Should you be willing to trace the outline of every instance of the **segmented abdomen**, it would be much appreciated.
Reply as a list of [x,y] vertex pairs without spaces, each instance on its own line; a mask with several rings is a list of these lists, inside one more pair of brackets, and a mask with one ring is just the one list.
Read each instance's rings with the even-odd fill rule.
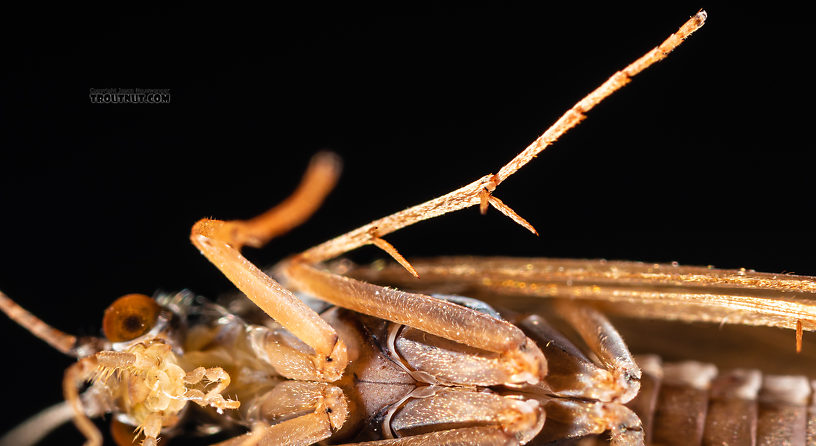
[[739,369],[718,371],[714,365],[692,361],[671,363],[662,363],[659,357],[652,355],[635,357],[642,370],[641,390],[637,397],[627,405],[641,418],[648,444],[663,445],[816,445],[816,407],[813,403],[813,384],[804,376],[763,375],[759,370]]

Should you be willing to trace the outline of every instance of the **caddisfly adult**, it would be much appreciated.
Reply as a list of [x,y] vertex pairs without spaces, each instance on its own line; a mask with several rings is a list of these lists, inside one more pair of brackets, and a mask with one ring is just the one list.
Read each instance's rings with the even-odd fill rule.
[[[719,320],[813,330],[814,318],[808,295],[814,291],[812,278],[621,262],[453,258],[408,262],[382,237],[405,226],[470,206],[493,207],[534,233],[532,226],[494,195],[497,186],[583,118],[585,113],[644,69],[662,58],[702,25],[707,15],[702,10],[659,46],[614,75],[572,108],[536,141],[503,168],[449,194],[373,222],[284,261],[268,274],[255,267],[240,254],[242,246],[260,246],[306,219],[322,201],[337,179],[340,164],[332,154],[317,155],[294,196],[265,214],[247,221],[202,220],[193,227],[191,240],[257,307],[239,298],[226,307],[183,293],[158,296],[126,295],[107,309],[102,325],[105,338],[77,338],[49,327],[0,294],[3,309],[10,317],[63,352],[80,358],[65,374],[64,389],[69,406],[55,408],[4,439],[11,444],[70,413],[90,444],[99,444],[102,436],[88,418],[112,412],[114,436],[120,444],[130,444],[134,428],[146,446],[190,430],[189,423],[207,427],[201,433],[250,430],[220,444],[309,444],[329,439],[334,442],[374,441],[378,444],[522,444],[574,439],[607,433],[615,444],[701,440],[708,442],[723,438],[804,439],[808,382],[800,377],[765,377],[751,370],[718,374],[709,364],[687,363],[661,367],[656,357],[633,358],[612,324],[594,307],[575,300],[600,304],[611,313],[671,319]],[[410,283],[391,268],[359,268],[344,262],[325,263],[366,243],[382,248],[421,281]],[[550,314],[500,313],[475,297],[493,294],[557,298]],[[379,286],[373,282],[396,284],[428,293],[412,293]],[[724,415],[739,409],[747,415],[735,422]]]

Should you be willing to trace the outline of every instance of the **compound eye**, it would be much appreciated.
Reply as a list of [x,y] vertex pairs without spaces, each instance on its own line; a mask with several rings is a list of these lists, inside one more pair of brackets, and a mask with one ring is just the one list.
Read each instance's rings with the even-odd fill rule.
[[119,298],[105,310],[103,321],[103,332],[109,341],[116,342],[129,341],[145,334],[155,325],[160,311],[160,306],[150,297],[140,294],[129,294]]

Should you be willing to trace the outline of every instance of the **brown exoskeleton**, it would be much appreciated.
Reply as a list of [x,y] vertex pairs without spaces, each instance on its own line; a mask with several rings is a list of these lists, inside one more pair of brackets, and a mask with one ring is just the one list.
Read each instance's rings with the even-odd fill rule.
[[[626,263],[597,265],[592,262],[541,264],[527,261],[504,268],[490,260],[408,263],[381,237],[409,224],[479,203],[483,212],[491,205],[529,229],[530,225],[492,194],[498,184],[582,119],[582,115],[644,68],[663,57],[704,22],[702,11],[653,51],[615,75],[567,113],[537,141],[495,175],[489,175],[443,197],[374,222],[285,261],[274,273],[288,287],[284,288],[240,255],[242,245],[259,246],[305,219],[321,201],[337,177],[337,162],[331,155],[318,155],[295,196],[270,212],[249,221],[202,220],[192,230],[191,241],[259,308],[274,319],[257,323],[257,314],[207,303],[194,304],[187,294],[163,297],[156,302],[140,295],[122,297],[106,313],[103,325],[107,339],[78,340],[44,325],[3,296],[3,308],[9,315],[60,350],[81,357],[66,373],[65,392],[78,426],[93,445],[101,437],[86,417],[113,411],[116,423],[140,427],[146,444],[155,444],[161,431],[170,435],[193,403],[223,414],[218,424],[243,424],[251,431],[224,444],[308,444],[331,437],[338,442],[385,438],[382,444],[499,444],[574,437],[611,430],[614,441],[623,444],[643,442],[640,420],[622,404],[637,395],[640,372],[614,328],[595,309],[558,303],[555,309],[586,343],[583,353],[539,316],[501,318],[489,307],[465,298],[407,293],[340,276],[339,271],[386,281],[389,270],[353,270],[341,264],[324,269],[322,263],[364,244],[376,244],[425,281],[443,278],[489,291],[565,297],[586,297],[623,303],[612,308],[624,312],[646,312],[652,315],[695,314],[674,304],[693,295],[677,284],[700,285],[700,290],[769,285],[772,278],[754,274],[737,281],[734,274],[679,269],[663,275],[657,269]],[[745,323],[810,324],[808,305],[795,301],[781,315],[769,309],[745,316]],[[705,299],[716,319],[716,308],[740,303],[732,293],[706,293]],[[314,310],[286,288],[320,298],[336,307]],[[669,309],[653,299],[669,295],[668,290],[675,291]],[[807,280],[786,279],[794,287],[806,292]],[[89,379],[93,384],[80,396],[79,387]],[[661,288],[652,295],[644,293],[645,288]],[[638,292],[633,297],[617,288]]]

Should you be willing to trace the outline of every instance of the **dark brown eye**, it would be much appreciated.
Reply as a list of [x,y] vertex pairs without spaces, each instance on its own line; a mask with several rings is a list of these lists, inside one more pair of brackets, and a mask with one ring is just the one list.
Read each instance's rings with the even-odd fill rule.
[[113,342],[119,342],[131,340],[147,333],[155,324],[161,307],[150,297],[140,294],[129,294],[119,298],[106,309],[103,319],[103,332],[108,339]]

